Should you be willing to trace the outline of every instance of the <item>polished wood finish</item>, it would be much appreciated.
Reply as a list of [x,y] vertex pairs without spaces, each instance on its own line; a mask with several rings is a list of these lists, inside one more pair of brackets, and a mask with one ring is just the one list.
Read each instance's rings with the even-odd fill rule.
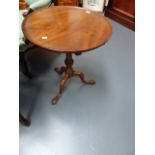
[[101,14],[91,11],[86,10],[78,7],[62,6],[54,6],[56,7],[45,8],[37,10],[33,12],[25,18],[24,22],[23,23],[23,32],[27,39],[31,42],[43,48],[60,52],[68,53],[69,52],[82,52],[90,50],[102,45],[107,42],[110,37],[112,33],[112,28],[110,23],[106,17],[105,17]]
[[55,0],[55,4],[58,5],[71,6],[77,6],[78,4],[78,0]]
[[60,81],[60,84],[58,92],[52,100],[52,104],[56,104],[61,96],[63,92],[66,83],[71,77],[75,76],[80,78],[83,83],[88,84],[95,84],[95,80],[85,80],[83,73],[79,71],[75,71],[72,66],[73,66],[73,61],[72,54],[74,53],[77,55],[90,50],[98,47],[104,44],[108,41],[111,36],[112,32],[112,27],[108,19],[101,14],[91,11],[76,7],[66,6],[57,6],[55,7],[40,9],[32,13],[26,17],[23,23],[23,32],[25,36],[30,42],[48,50],[53,52],[53,51],[66,54],[65,65],[67,65],[55,69],[56,72],[60,74],[64,73],[64,75]]
[[107,9],[106,7],[105,15],[112,18],[113,19],[127,27],[133,30],[135,30],[135,0],[129,0],[125,1],[123,0],[109,0],[109,3]]
[[62,94],[66,83],[70,78],[75,76],[79,77],[82,82],[86,84],[90,84],[92,85],[96,83],[94,80],[85,80],[84,75],[83,73],[79,71],[75,71],[72,67],[73,63],[72,53],[68,53],[67,52],[65,61],[66,67],[63,66],[59,68],[55,68],[55,71],[59,74],[65,73],[65,75],[61,78],[60,82],[60,86],[57,94],[52,100],[52,104],[55,105],[58,101]]
[[20,10],[28,8],[27,7],[27,6],[24,0],[19,0],[19,8]]

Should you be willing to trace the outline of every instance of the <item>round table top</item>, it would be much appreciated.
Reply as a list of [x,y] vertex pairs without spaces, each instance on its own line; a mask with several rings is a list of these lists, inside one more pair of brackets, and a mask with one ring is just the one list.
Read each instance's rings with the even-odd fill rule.
[[101,14],[96,12],[77,7],[69,6],[56,6],[52,7],[39,9],[33,12],[27,16],[23,22],[22,29],[25,36],[29,41],[36,45],[49,50],[66,53],[67,52],[84,52],[98,47],[106,43],[109,39],[112,33],[112,28],[111,24],[108,19]]

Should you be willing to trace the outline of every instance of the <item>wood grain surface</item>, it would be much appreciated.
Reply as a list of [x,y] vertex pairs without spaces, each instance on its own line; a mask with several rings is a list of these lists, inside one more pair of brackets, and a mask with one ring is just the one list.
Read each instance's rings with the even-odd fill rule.
[[108,7],[106,8],[105,15],[113,19],[123,25],[133,30],[135,30],[135,0],[125,0],[127,1],[121,0],[109,0]]
[[78,0],[55,0],[55,4],[58,5],[62,5],[73,6],[77,6],[78,4]]
[[106,43],[109,39],[112,33],[112,28],[111,24],[108,19],[101,14],[96,12],[77,7],[69,6],[55,6],[53,7],[40,9],[35,11],[26,17],[24,21],[22,26],[23,32],[26,38],[31,42],[43,48],[54,51],[66,53],[67,52],[71,53],[78,52],[84,52],[98,47]]
[[19,0],[19,10],[26,9],[27,7],[27,6],[24,0]]

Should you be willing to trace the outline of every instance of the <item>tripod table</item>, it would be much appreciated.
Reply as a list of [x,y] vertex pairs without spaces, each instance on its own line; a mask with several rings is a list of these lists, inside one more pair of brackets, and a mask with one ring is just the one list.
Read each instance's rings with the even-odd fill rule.
[[68,6],[53,6],[55,7],[45,8],[39,9],[33,12],[26,17],[23,23],[22,28],[25,38],[30,42],[40,47],[47,49],[52,52],[63,53],[66,55],[65,66],[60,67],[55,69],[56,72],[60,74],[64,73],[64,75],[60,81],[59,89],[57,94],[52,100],[52,104],[56,104],[61,96],[62,95],[65,84],[71,77],[76,76],[80,78],[83,83],[88,84],[95,84],[95,80],[85,80],[84,75],[81,71],[75,71],[72,66],[73,66],[73,61],[72,54],[79,54],[90,51],[106,43],[110,38],[112,34],[112,28],[111,24],[107,18],[101,14],[93,11],[78,7]]

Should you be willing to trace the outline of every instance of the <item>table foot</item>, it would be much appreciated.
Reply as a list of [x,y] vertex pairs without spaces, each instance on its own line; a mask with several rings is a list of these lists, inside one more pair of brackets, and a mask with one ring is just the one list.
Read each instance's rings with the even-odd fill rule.
[[86,84],[91,84],[92,85],[96,83],[94,80],[85,80],[84,75],[82,72],[78,71],[74,71],[73,77],[74,76],[75,76],[79,77],[82,82]]
[[63,74],[65,72],[66,68],[66,67],[63,66],[59,68],[58,67],[54,69],[59,75]]
[[60,98],[62,94],[66,83],[69,79],[70,78],[68,74],[64,74],[66,75],[60,80],[60,84],[58,92],[56,96],[54,98],[53,96],[52,103],[53,105],[57,104],[57,103]]
[[55,68],[55,71],[59,74],[61,74],[65,72],[65,74],[61,80],[60,79],[60,84],[59,89],[57,95],[53,97],[52,101],[51,101],[53,105],[57,104],[57,103],[60,98],[62,94],[66,83],[70,78],[75,76],[79,78],[80,78],[81,81],[86,84],[90,84],[92,85],[96,83],[94,80],[85,80],[84,75],[82,72],[78,71],[74,71],[73,67],[72,69],[73,62],[72,55],[71,53],[68,53],[67,52],[65,61],[66,67]]
[[56,105],[61,96],[59,95],[55,95],[57,96],[53,97],[52,102],[51,100],[52,104],[52,105]]

